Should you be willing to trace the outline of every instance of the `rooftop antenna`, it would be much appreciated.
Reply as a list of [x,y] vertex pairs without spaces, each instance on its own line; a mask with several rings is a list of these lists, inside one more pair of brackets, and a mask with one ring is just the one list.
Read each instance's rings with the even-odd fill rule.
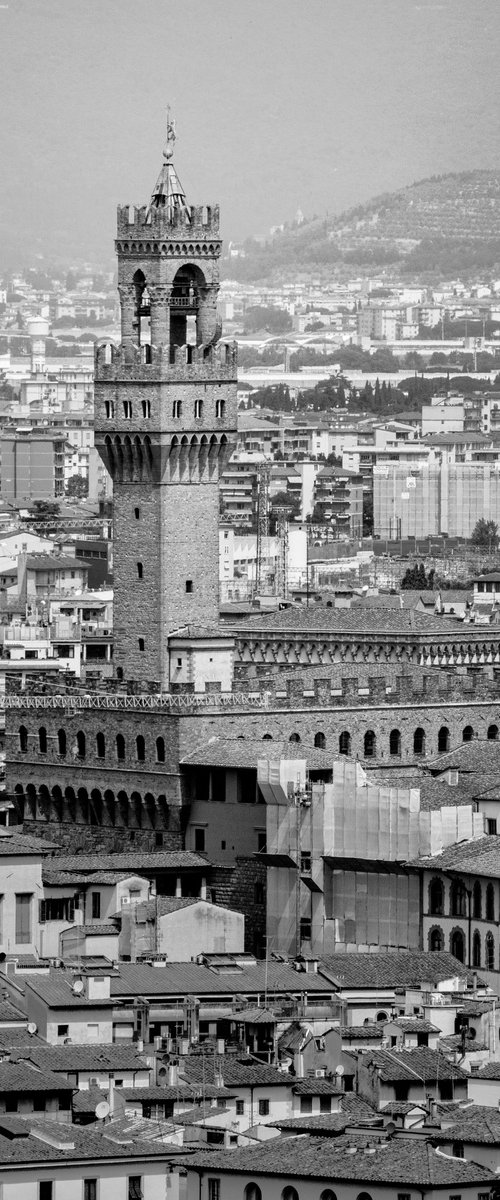
[[152,194],[147,216],[148,220],[153,209],[165,209],[169,221],[173,220],[176,215],[182,215],[186,221],[190,222],[190,211],[186,203],[185,194],[172,162],[176,137],[176,130],[175,121],[171,116],[169,104],[167,108],[166,135],[163,151],[163,164]]

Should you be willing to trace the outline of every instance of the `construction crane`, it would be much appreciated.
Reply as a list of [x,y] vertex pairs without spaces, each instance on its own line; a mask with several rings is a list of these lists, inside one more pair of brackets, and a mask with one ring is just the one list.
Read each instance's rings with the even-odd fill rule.
[[283,599],[288,599],[288,555],[289,547],[288,528],[290,512],[292,511],[292,506],[277,506],[273,508],[273,513],[276,523],[276,535],[279,541],[279,559],[278,568],[276,576],[276,595]]

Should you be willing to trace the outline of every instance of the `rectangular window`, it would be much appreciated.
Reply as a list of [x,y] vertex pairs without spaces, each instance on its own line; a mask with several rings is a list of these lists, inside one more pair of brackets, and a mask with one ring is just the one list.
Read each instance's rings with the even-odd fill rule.
[[411,1200],[411,1194],[406,1192],[404,1193],[398,1193],[397,1196],[397,1200]]
[[38,1195],[39,1200],[53,1200],[54,1196],[54,1185],[52,1180],[43,1180],[39,1182]]
[[59,1024],[57,1027],[57,1034],[58,1038],[64,1038],[68,1037],[69,1033],[69,1028],[68,1024]]
[[300,921],[300,936],[301,940],[311,940],[311,922],[309,918],[302,918]]
[[302,874],[310,874],[311,870],[311,853],[307,851],[302,851],[300,858],[300,869]]
[[487,825],[487,831],[488,835],[497,835],[497,819],[493,818],[488,818],[486,823]]
[[97,1042],[99,1039],[99,1023],[87,1023],[87,1033],[89,1041],[93,1041]]
[[312,1096],[300,1096],[300,1110],[301,1114],[308,1114],[312,1113]]
[[265,1116],[269,1115],[270,1103],[268,1099],[259,1099],[259,1116]]
[[101,913],[101,898],[100,893],[96,892],[91,892],[92,910],[92,919],[100,919]]
[[220,1178],[208,1178],[208,1200],[220,1200]]
[[128,1179],[128,1195],[127,1200],[143,1200],[142,1176],[130,1176]]
[[257,851],[262,853],[266,853],[267,847],[267,840],[265,831],[257,831]]
[[194,833],[194,848],[196,852],[205,852],[205,830],[202,828],[195,828]]
[[15,896],[16,915],[15,936],[16,944],[22,945],[31,943],[31,926],[32,894],[28,893],[20,893]]
[[331,1096],[320,1096],[320,1113],[331,1113]]
[[244,1101],[242,1100],[236,1100],[236,1115],[244,1115]]
[[97,1200],[97,1178],[89,1178],[83,1180],[83,1200]]

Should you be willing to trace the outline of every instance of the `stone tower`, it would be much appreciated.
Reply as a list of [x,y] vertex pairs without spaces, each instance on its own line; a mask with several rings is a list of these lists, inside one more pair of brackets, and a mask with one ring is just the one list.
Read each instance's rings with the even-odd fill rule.
[[121,345],[97,347],[95,378],[95,443],[114,483],[114,559],[115,667],[120,678],[157,681],[163,691],[171,685],[169,638],[175,633],[187,636],[219,626],[218,548],[219,478],[236,438],[236,347],[221,342],[216,308],[221,248],[218,207],[188,207],[172,161],[175,129],[168,118],[164,162],[148,207],[118,207],[117,224],[118,289],[121,307]]

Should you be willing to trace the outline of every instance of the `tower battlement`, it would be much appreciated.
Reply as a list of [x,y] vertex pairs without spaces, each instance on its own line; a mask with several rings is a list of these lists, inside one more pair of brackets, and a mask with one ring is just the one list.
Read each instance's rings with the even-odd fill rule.
[[108,343],[97,346],[95,350],[95,379],[99,382],[156,382],[237,381],[237,343],[220,342],[215,344],[195,346],[186,345],[154,346],[147,344],[140,347],[132,343],[118,346]]
[[[144,238],[183,238],[208,240],[219,236],[219,205],[208,206],[194,205],[172,210],[166,207],[156,207],[123,205],[117,207],[117,239],[139,239],[143,243]],[[144,243],[139,249],[146,250]],[[148,246],[147,250],[152,250],[153,246]]]

